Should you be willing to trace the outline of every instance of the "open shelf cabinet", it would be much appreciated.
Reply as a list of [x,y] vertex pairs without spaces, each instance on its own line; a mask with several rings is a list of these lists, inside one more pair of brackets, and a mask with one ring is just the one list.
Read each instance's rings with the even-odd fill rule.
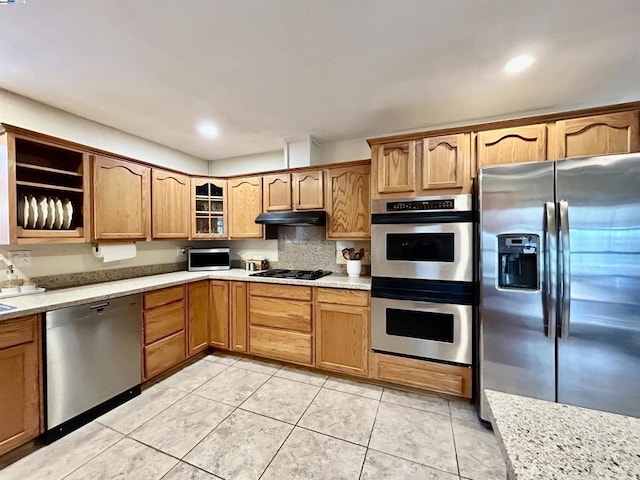
[[4,125],[0,133],[0,244],[57,243],[85,242],[89,240],[88,227],[90,223],[87,216],[90,209],[90,170],[88,153],[74,147],[50,141],[44,136],[31,136]]

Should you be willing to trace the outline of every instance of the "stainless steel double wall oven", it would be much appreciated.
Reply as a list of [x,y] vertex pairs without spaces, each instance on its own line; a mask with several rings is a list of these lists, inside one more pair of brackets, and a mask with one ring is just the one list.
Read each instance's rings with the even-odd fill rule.
[[375,351],[467,365],[472,365],[472,348],[475,295],[474,278],[474,215],[471,195],[453,195],[400,200],[373,200],[372,207],[372,347]]

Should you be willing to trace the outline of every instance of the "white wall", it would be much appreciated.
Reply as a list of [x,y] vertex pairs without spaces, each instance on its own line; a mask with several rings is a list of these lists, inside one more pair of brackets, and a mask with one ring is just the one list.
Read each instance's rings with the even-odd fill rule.
[[[225,176],[281,169],[285,168],[284,161],[284,149],[280,150],[244,156],[215,160],[210,162],[209,173],[213,175]],[[312,160],[312,165],[318,165],[351,161],[369,159],[371,152],[365,138],[359,138],[319,144],[316,150],[317,154]]]
[[13,93],[5,90],[0,89],[0,122],[46,134],[147,162],[183,171],[187,173],[204,174],[208,172],[209,162],[204,160],[95,122]]
[[371,158],[371,150],[364,137],[355,139],[350,139],[333,142],[323,143],[319,145],[319,153],[318,160],[314,164],[326,164],[343,162],[367,159]]
[[244,156],[228,158],[209,162],[209,174],[214,175],[223,176],[258,172],[270,170],[276,170],[285,168],[284,163],[284,149],[274,151]]

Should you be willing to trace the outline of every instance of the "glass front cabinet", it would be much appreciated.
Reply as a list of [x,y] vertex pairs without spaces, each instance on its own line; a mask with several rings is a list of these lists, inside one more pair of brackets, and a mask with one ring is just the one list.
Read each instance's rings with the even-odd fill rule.
[[227,207],[226,202],[226,180],[207,178],[191,178],[192,200],[192,217],[191,238],[200,239],[215,239],[228,237],[226,218]]

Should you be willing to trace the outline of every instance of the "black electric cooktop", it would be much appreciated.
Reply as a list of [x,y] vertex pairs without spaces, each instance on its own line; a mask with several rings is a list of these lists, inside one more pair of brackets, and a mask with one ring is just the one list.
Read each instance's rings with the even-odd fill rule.
[[331,274],[333,272],[320,270],[299,270],[277,269],[271,269],[264,271],[251,274],[249,276],[266,277],[311,280],[315,280]]

